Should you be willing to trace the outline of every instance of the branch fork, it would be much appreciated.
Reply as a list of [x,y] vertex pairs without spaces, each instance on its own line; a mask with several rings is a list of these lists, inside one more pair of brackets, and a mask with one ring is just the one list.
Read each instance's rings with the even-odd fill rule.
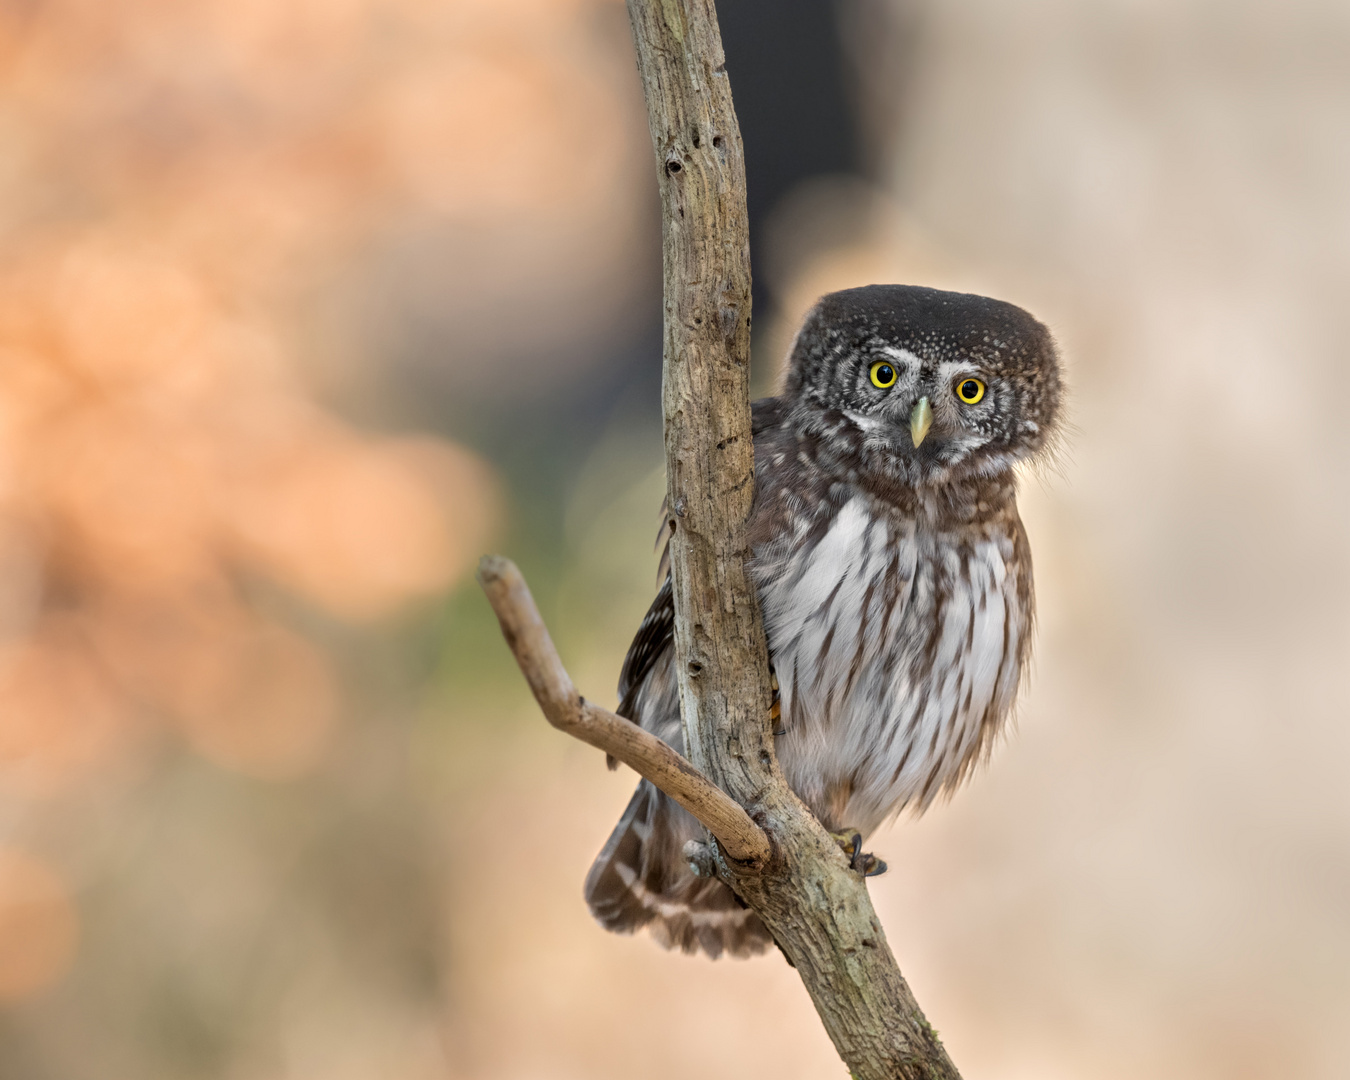
[[519,571],[506,559],[487,557],[478,575],[526,679],[550,724],[624,761],[691,812],[718,842],[693,845],[683,851],[694,869],[725,880],[760,918],[800,976],[835,1047],[856,1080],[961,1080],[898,970],[861,875],[851,869],[839,846],[791,790],[776,763],[770,713],[773,700],[763,625],[746,562],[750,552],[746,532],[754,495],[754,466],[749,394],[750,269],[744,162],[713,0],[626,0],[647,106],[662,203],[664,288],[663,399],[668,504],[680,521],[669,544],[675,623],[676,668],[688,760],[642,728],[581,698],[564,669]]
[[485,556],[480,563],[477,578],[498,618],[503,634],[548,722],[557,729],[603,751],[629,766],[679,803],[707,828],[730,858],[748,873],[760,870],[769,862],[773,849],[768,836],[740,804],[736,802],[667,743],[632,722],[580,697],[558,654],[525,581],[513,562],[499,556]]

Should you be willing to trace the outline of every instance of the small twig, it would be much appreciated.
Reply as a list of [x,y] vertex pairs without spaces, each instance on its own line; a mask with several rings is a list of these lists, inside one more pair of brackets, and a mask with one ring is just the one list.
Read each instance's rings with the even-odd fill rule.
[[618,715],[586,701],[578,693],[562,663],[522,575],[512,561],[498,556],[483,557],[477,576],[497,616],[504,635],[544,715],[553,726],[611,755],[634,769],[690,812],[718,841],[727,855],[746,869],[764,867],[772,853],[768,837],[744,809],[660,738]]

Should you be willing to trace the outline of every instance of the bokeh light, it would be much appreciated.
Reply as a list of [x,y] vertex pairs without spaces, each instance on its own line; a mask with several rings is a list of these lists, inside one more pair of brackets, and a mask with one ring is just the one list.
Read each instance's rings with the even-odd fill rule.
[[39,993],[54,984],[65,972],[73,957],[78,935],[78,918],[67,889],[56,872],[32,856],[14,849],[0,850],[0,1003],[13,1003]]

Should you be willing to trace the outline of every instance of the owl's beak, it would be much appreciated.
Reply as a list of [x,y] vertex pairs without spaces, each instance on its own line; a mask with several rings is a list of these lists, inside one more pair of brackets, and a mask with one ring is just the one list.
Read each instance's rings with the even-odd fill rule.
[[914,447],[918,448],[925,438],[933,423],[933,413],[928,399],[925,395],[919,399],[912,411],[910,417],[910,429]]

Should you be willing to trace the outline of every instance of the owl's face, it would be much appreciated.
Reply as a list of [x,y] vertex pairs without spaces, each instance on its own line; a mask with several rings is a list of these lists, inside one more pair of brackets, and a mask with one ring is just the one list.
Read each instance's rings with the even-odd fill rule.
[[824,432],[843,421],[860,431],[868,459],[910,484],[940,484],[970,476],[996,476],[1045,447],[1053,435],[1059,412],[1060,382],[1056,352],[1048,330],[1019,307],[987,298],[908,286],[876,285],[829,294],[809,314],[794,344],[783,393],[797,419]]

